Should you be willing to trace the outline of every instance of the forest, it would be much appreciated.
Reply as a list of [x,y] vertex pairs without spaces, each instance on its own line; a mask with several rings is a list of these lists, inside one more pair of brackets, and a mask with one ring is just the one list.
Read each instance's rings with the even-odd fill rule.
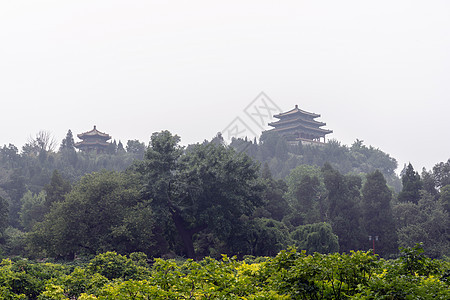
[[[220,134],[208,141],[181,147],[180,137],[167,131],[153,133],[148,145],[137,140],[113,143],[107,153],[99,154],[76,151],[70,129],[58,149],[47,132],[40,132],[20,149],[11,144],[0,147],[0,256],[5,258],[0,267],[10,273],[22,263],[22,268],[44,268],[36,272],[59,272],[57,278],[84,277],[100,297],[100,285],[105,290],[141,289],[143,280],[162,280],[158,285],[162,290],[152,292],[169,292],[162,287],[171,280],[160,268],[168,268],[176,280],[181,280],[177,274],[185,273],[199,278],[177,283],[186,294],[192,284],[192,293],[197,291],[194,281],[200,279],[203,268],[225,272],[219,276],[246,286],[246,280],[252,280],[252,286],[266,286],[237,296],[235,299],[263,299],[261,294],[273,293],[272,299],[288,299],[282,289],[299,289],[299,299],[323,299],[317,294],[337,293],[335,287],[328,286],[334,280],[326,276],[337,276],[339,289],[347,289],[348,295],[362,295],[373,291],[357,289],[372,284],[392,284],[383,278],[380,282],[371,282],[376,279],[404,273],[425,281],[440,276],[437,285],[447,284],[448,260],[450,256],[449,205],[450,205],[450,161],[437,163],[431,170],[422,170],[420,175],[411,164],[404,167],[399,178],[396,174],[397,160],[358,139],[350,147],[333,140],[322,146],[292,145],[281,136],[264,133],[259,140],[235,139],[226,146]],[[113,278],[94,272],[92,265],[97,259],[121,260],[118,268],[135,268],[136,275],[120,275],[122,283],[108,283]],[[351,268],[366,264],[372,268],[356,271],[351,275],[339,273],[337,264],[361,258],[367,262],[356,262]],[[67,283],[48,282],[40,288],[39,293],[58,293]],[[220,283],[205,283],[208,289],[218,289]],[[298,271],[286,274],[281,271],[291,267]],[[12,293],[12,287],[0,291],[0,293]],[[81,267],[75,267],[77,261],[85,262]],[[307,269],[299,272],[299,263]],[[118,299],[110,295],[100,299]],[[43,264],[32,264],[31,261],[47,262]],[[305,276],[300,278],[288,278],[290,276]],[[44,298],[41,299],[66,299],[66,298]]]

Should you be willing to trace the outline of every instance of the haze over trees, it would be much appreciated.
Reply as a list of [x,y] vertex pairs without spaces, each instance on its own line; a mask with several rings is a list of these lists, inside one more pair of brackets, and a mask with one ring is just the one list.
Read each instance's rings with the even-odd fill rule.
[[292,145],[281,136],[264,134],[260,140],[235,139],[227,147],[220,135],[202,143],[181,147],[179,137],[167,131],[154,133],[148,145],[136,140],[114,143],[106,153],[99,154],[76,151],[72,133],[70,129],[58,148],[42,132],[28,142],[21,151],[12,144],[0,148],[0,245],[3,255],[19,255],[37,258],[46,257],[72,259],[77,256],[92,255],[108,251],[121,253],[142,252],[151,257],[187,257],[197,259],[208,256],[219,258],[221,254],[235,255],[272,256],[291,245],[310,253],[328,253],[370,249],[373,245],[368,236],[379,237],[375,244],[376,252],[384,257],[398,256],[398,246],[410,247],[421,241],[426,254],[435,258],[449,256],[450,161],[439,163],[431,170],[423,170],[421,176],[408,164],[400,179],[395,173],[397,162],[387,154],[358,140],[349,147],[334,141],[320,147],[307,145]]

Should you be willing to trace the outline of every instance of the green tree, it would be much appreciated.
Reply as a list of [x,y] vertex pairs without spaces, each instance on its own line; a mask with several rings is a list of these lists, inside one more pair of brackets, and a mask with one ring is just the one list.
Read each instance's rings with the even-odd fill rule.
[[267,164],[265,164],[262,171],[262,180],[264,184],[264,191],[262,197],[264,205],[256,209],[254,215],[261,217],[268,217],[280,221],[291,211],[290,207],[286,200],[283,197],[287,190],[287,186],[284,180],[275,180],[272,176]]
[[441,162],[437,164],[433,167],[433,176],[437,190],[445,186],[450,184],[450,159],[446,162]]
[[178,145],[180,138],[167,131],[152,134],[151,142],[143,162],[137,166],[143,176],[145,187],[146,197],[153,200],[155,210],[169,214],[185,248],[185,254],[192,259],[196,257],[193,245],[193,236],[205,229],[215,233],[220,239],[227,239],[233,232],[234,221],[243,214],[250,215],[257,205],[262,205],[261,195],[262,187],[258,179],[259,170],[257,165],[245,154],[236,152],[232,149],[219,145],[211,144],[193,145],[186,154],[182,155],[182,148]]
[[65,138],[62,141],[59,150],[60,154],[61,153],[63,160],[68,162],[71,166],[75,166],[78,160],[78,157],[75,148],[75,144],[72,132],[69,128]]
[[323,221],[326,215],[326,203],[325,205],[326,190],[323,181],[322,175],[319,168],[313,166],[301,165],[292,170],[286,179],[288,187],[288,191],[284,196],[293,209],[293,214],[289,218],[291,224],[295,226]]
[[432,171],[427,171],[424,167],[422,170],[421,176],[423,185],[423,189],[434,197],[439,197],[439,192],[436,186],[436,185]]
[[413,166],[409,163],[402,177],[402,181],[403,187],[401,191],[398,196],[398,202],[409,202],[418,203],[420,197],[420,190],[422,189],[423,185],[419,174],[414,170]]
[[234,233],[226,240],[219,240],[213,251],[217,253],[207,253],[203,256],[221,257],[217,255],[224,252],[236,255],[240,258],[244,257],[245,255],[260,256],[273,256],[283,249],[293,244],[293,242],[289,234],[289,230],[286,225],[281,222],[272,219],[261,217],[248,217],[244,215],[234,221],[233,229]]
[[389,255],[397,252],[397,237],[391,204],[392,197],[392,193],[387,186],[386,181],[382,173],[378,170],[367,175],[365,183],[362,190],[363,198],[363,223],[368,235],[380,237],[377,246],[377,252],[381,255]]
[[334,169],[329,164],[325,164],[322,170],[324,181],[327,191],[327,214],[334,232],[339,238],[340,252],[346,252],[363,248],[364,232],[361,222],[362,211],[359,204],[360,196],[361,178],[357,176],[345,176]]
[[450,221],[448,211],[445,210],[441,202],[436,200],[433,196],[422,190],[420,200],[417,204],[410,202],[397,204],[394,208],[394,216],[396,221],[399,244],[402,247],[412,247],[418,243],[423,243],[423,248],[428,256],[434,258],[438,258],[450,255]]
[[1,184],[1,188],[3,188],[7,194],[7,198],[9,201],[9,225],[17,228],[21,228],[19,213],[22,205],[20,200],[27,190],[26,185],[26,178],[22,174],[20,169],[14,169],[9,175],[7,179]]
[[4,241],[4,237],[3,234],[8,225],[8,220],[9,206],[7,200],[6,200],[0,196],[0,243],[1,245]]
[[60,202],[64,200],[64,196],[71,191],[71,185],[69,181],[64,179],[61,175],[58,170],[54,170],[51,178],[50,183],[44,186],[44,190],[46,193],[46,200],[45,205],[49,212],[51,205],[55,202]]
[[137,156],[137,158],[142,159],[144,156],[146,149],[146,147],[144,143],[142,143],[138,140],[128,140],[127,142],[126,149],[127,153],[131,153]]
[[18,148],[14,145],[13,144],[9,144],[8,146],[4,145],[0,150],[0,158],[3,166],[9,169],[12,169],[20,167],[21,163],[21,157],[18,152]]
[[45,215],[47,211],[45,204],[46,202],[46,195],[45,191],[40,192],[38,195],[34,194],[30,191],[27,191],[21,200],[22,206],[20,213],[20,220],[23,227],[26,231],[30,231],[35,223],[43,221]]
[[[50,211],[43,222],[36,224],[29,238],[31,247],[43,250],[50,256],[72,257],[77,253],[93,254],[104,251],[120,250],[149,252],[153,242],[151,228],[153,217],[152,210],[147,208],[148,203],[140,201],[138,180],[131,174],[108,171],[85,175],[65,198],[63,202],[55,202]],[[139,214],[145,214],[146,223],[143,223],[148,227],[136,231],[133,221],[127,218],[138,214],[138,223],[142,221],[143,216]],[[135,249],[131,249],[127,244],[134,245]],[[135,241],[146,241],[144,245]]]
[[331,253],[339,251],[339,247],[338,236],[333,233],[332,229],[330,224],[326,223],[316,223],[314,224],[300,225],[291,233],[291,237],[295,243],[297,249],[302,250],[306,250],[306,253],[311,254],[315,252],[322,253]]
[[120,153],[124,153],[125,151],[124,147],[121,141],[119,140],[118,144],[117,145],[117,152]]
[[75,144],[72,132],[69,128],[65,138],[62,141],[60,146],[59,151],[65,151],[63,150],[71,151],[75,151]]
[[450,184],[441,188],[439,201],[440,201],[445,211],[450,214]]

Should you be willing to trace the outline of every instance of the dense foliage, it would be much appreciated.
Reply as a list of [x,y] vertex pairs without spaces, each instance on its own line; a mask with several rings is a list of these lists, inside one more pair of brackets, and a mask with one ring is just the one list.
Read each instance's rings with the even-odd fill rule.
[[294,249],[284,250],[272,258],[267,257],[249,258],[239,261],[235,258],[224,255],[218,260],[207,257],[200,261],[186,260],[180,261],[156,259],[149,262],[144,253],[132,253],[128,257],[112,252],[101,253],[86,263],[80,262],[76,264],[67,265],[52,263],[36,263],[26,260],[11,261],[5,258],[0,264],[0,298],[5,299],[175,299],[450,299],[450,263],[440,260],[433,260],[423,255],[421,247],[417,246],[413,248],[403,249],[402,256],[395,260],[380,260],[369,252],[353,252],[345,254],[318,254],[307,255]]
[[47,134],[41,133],[24,146],[20,154],[13,144],[0,149],[0,255],[11,257],[74,259],[78,257],[92,257],[102,252],[113,251],[125,255],[135,252],[143,252],[149,257],[185,257],[197,260],[207,257],[219,258],[224,254],[242,259],[246,256],[272,256],[291,245],[308,254],[358,251],[371,249],[384,258],[398,258],[398,246],[411,247],[422,241],[425,253],[432,258],[444,258],[450,256],[449,208],[450,204],[450,161],[437,164],[434,168],[419,175],[410,164],[403,170],[401,180],[395,175],[396,161],[378,149],[367,147],[357,140],[351,147],[341,146],[336,140],[321,146],[295,145],[276,135],[263,135],[260,141],[235,140],[227,147],[219,135],[209,142],[181,147],[179,137],[167,131],[153,133],[148,147],[132,139],[125,145],[112,143],[108,153],[96,154],[75,151],[73,137],[70,130],[57,152]]

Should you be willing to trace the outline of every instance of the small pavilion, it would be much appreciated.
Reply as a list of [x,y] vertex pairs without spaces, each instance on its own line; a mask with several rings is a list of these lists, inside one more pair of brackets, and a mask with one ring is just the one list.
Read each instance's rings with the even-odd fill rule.
[[78,138],[82,140],[82,141],[75,144],[74,146],[81,151],[88,152],[104,153],[108,151],[108,149],[111,145],[111,143],[107,142],[112,137],[105,133],[98,131],[94,124],[94,128],[90,131],[82,133],[77,135]]
[[314,120],[320,116],[320,114],[316,114],[299,109],[297,104],[295,108],[289,111],[274,115],[274,118],[280,119],[278,121],[267,124],[275,128],[269,130],[268,132],[276,132],[286,137],[287,141],[301,141],[309,143],[326,143],[325,135],[333,132],[334,131],[321,128],[319,128],[327,124]]

